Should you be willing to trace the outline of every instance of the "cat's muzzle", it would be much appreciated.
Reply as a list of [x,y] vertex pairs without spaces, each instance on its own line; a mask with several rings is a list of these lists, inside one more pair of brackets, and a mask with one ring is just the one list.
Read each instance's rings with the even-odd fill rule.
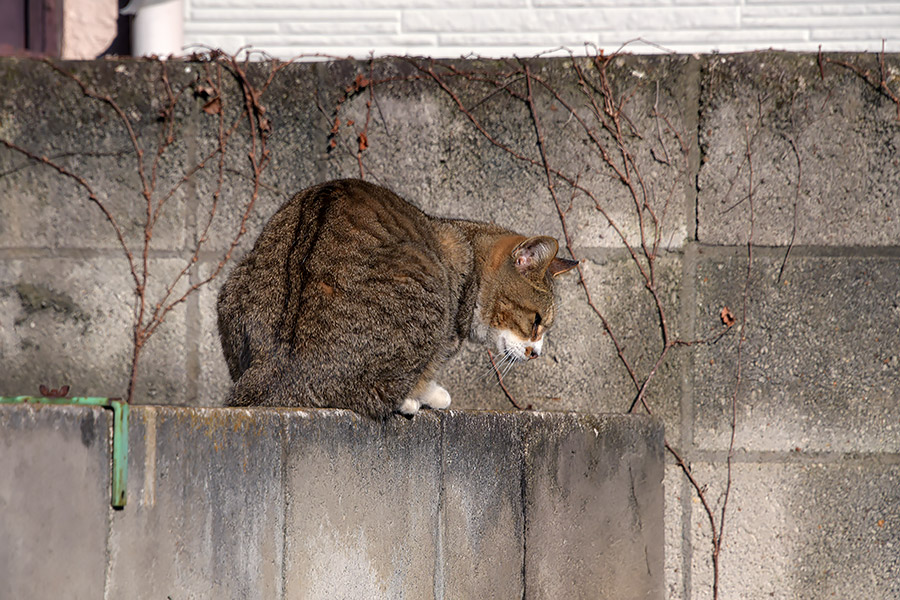
[[498,340],[498,350],[501,354],[508,355],[519,361],[525,361],[537,358],[541,355],[543,339],[535,340],[523,340],[508,331],[501,331]]

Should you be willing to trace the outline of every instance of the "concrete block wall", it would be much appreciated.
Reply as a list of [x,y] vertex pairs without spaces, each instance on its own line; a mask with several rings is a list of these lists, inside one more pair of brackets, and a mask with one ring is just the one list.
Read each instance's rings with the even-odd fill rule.
[[[633,131],[625,136],[662,223],[656,285],[673,335],[690,342],[722,331],[721,311],[727,306],[738,322],[716,343],[674,347],[655,373],[645,398],[665,426],[667,442],[692,465],[713,511],[718,511],[727,482],[732,397],[737,389],[734,461],[720,571],[720,598],[889,598],[899,596],[900,482],[900,178],[897,55],[847,54],[762,53],[722,56],[621,56],[608,64],[609,83]],[[517,61],[454,62],[460,72],[485,76],[476,81],[433,66],[469,113],[493,138],[534,162],[524,162],[487,140],[446,92],[422,74],[432,63],[393,60],[292,65],[281,70],[261,98],[272,125],[270,166],[240,254],[290,193],[327,178],[359,175],[358,138],[369,113],[368,148],[361,156],[366,178],[388,186],[433,214],[490,220],[523,232],[563,236],[559,213],[548,191]],[[121,396],[126,392],[133,299],[122,255],[106,221],[71,180],[0,146],[0,394],[37,393],[37,386],[71,384],[73,394]],[[592,113],[569,60],[528,61],[532,73],[560,93],[556,98],[535,84],[534,93],[550,162],[598,200],[557,180],[556,189],[592,303],[609,323],[624,356],[640,378],[652,371],[661,346],[657,312],[628,249],[604,215],[616,222],[631,248],[639,248],[640,230],[628,191],[612,177],[588,134],[566,110],[563,100],[588,120]],[[0,136],[83,174],[121,219],[126,240],[142,240],[142,201],[128,135],[112,112],[40,62],[5,59],[0,65],[7,91],[0,99]],[[546,410],[625,413],[635,398],[634,384],[576,276],[560,279],[560,315],[548,337],[545,356],[509,373],[503,383],[520,404]],[[216,407],[227,393],[228,380],[215,332],[215,283],[178,306],[146,346],[138,382],[138,402]],[[676,599],[712,597],[710,525],[698,497],[673,460],[666,456],[666,597]],[[208,209],[216,174],[203,169],[174,195],[160,218],[150,254],[154,286],[162,286],[186,264]],[[147,149],[156,145],[162,92],[159,63],[99,62],[66,65],[86,81],[121,100]],[[467,346],[439,375],[458,409],[509,409],[510,403],[490,373],[484,349]],[[158,175],[171,184],[198,163],[216,133],[216,119],[201,110],[208,99],[187,93],[177,113],[179,133]],[[249,190],[244,142],[236,138],[225,165],[224,199],[192,282],[215,267]],[[203,64],[171,62],[167,75],[174,86],[192,85]],[[381,81],[373,90],[351,91],[359,75]],[[251,81],[262,84],[268,65],[248,66]],[[243,105],[226,84],[227,111]],[[752,265],[747,286],[748,242],[752,242]]]
[[675,53],[732,52],[770,48],[798,51],[816,51],[820,45],[827,51],[879,51],[884,39],[889,52],[900,50],[900,8],[894,3],[842,0],[775,2],[768,0],[704,0],[696,3],[667,0],[510,0],[435,2],[428,0],[368,0],[363,3],[344,0],[293,0],[285,3],[262,0],[185,0],[185,44],[224,48],[232,53],[248,45],[282,58],[319,53],[336,57],[402,54],[452,58],[474,55],[488,57],[529,56],[563,47],[583,56],[585,43],[613,52],[622,44],[639,38],[650,42],[629,45],[629,52],[660,52],[658,44]]
[[84,598],[387,599],[414,598],[663,598],[663,455],[661,423],[647,417],[530,413],[424,413],[411,421],[399,416],[379,424],[344,411],[259,410],[135,407],[131,412],[128,502],[122,511],[109,508],[110,414],[99,408],[0,405],[0,598]]

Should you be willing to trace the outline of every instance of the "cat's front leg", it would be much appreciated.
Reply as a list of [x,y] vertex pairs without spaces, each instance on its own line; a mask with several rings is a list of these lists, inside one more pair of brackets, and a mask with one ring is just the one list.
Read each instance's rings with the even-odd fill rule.
[[416,414],[421,406],[426,406],[437,409],[445,409],[449,407],[451,403],[451,398],[448,391],[433,381],[429,381],[425,389],[418,393],[415,389],[409,398],[405,399],[398,408],[399,412],[408,416],[412,416]]

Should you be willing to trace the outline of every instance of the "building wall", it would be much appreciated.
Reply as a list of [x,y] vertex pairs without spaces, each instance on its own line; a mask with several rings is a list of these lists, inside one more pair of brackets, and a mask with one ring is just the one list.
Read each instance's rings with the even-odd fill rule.
[[887,51],[900,51],[900,3],[841,0],[806,1],[740,0],[457,0],[450,2],[422,0],[185,0],[185,44],[218,47],[231,52],[248,45],[281,58],[318,53],[340,57],[396,54],[453,58],[471,54],[488,57],[530,56],[563,47],[578,54],[585,54],[585,43],[611,52],[627,42],[629,52],[650,53],[669,50],[681,53],[730,52],[772,48],[797,51],[839,50],[878,51],[884,39]]

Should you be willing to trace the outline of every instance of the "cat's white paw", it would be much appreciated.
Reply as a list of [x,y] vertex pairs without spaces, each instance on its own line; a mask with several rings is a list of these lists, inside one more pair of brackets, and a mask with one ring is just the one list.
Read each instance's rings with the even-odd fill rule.
[[441,386],[433,382],[431,382],[422,399],[421,398],[421,403],[435,409],[445,409],[449,407],[451,403],[451,398],[449,392]]
[[437,409],[445,409],[449,407],[451,402],[450,394],[442,387],[433,382],[430,382],[424,393],[420,397],[414,398],[407,398],[398,406],[397,411],[407,416],[414,416],[422,406],[426,406]]
[[409,416],[414,416],[418,411],[420,407],[420,401],[410,398],[406,398],[400,405],[397,410],[402,414]]

